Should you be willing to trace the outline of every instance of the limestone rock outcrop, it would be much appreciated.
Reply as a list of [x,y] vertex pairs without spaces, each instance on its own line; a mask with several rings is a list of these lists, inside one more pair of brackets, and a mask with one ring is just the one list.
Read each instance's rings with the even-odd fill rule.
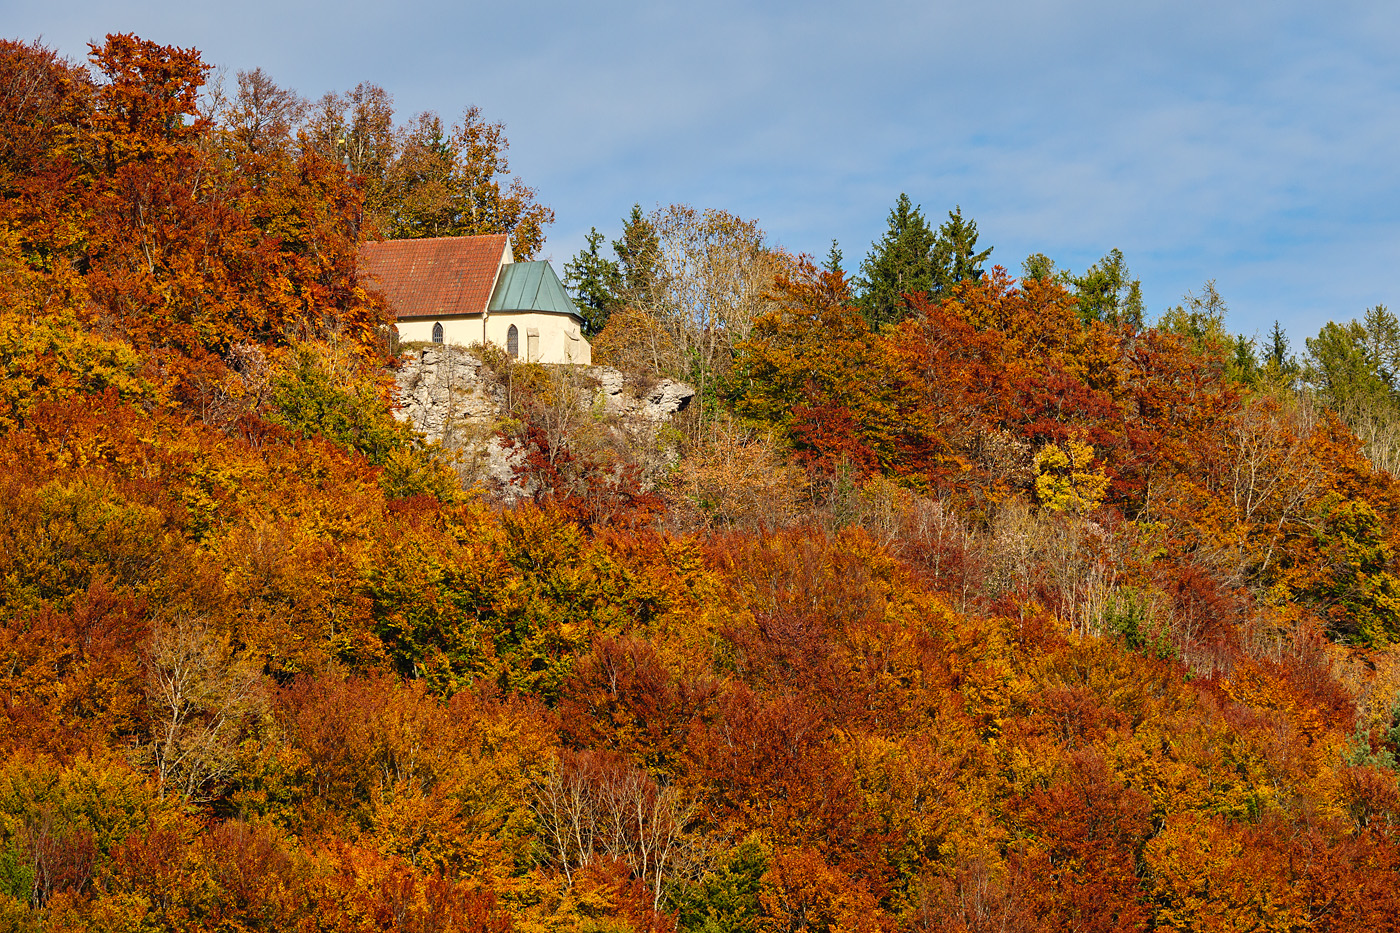
[[456,347],[446,346],[408,352],[396,375],[399,406],[395,417],[409,424],[431,441],[452,442],[461,426],[468,424],[491,425],[502,416],[506,399],[505,387],[483,376],[485,364],[478,358]]
[[[395,415],[432,441],[441,442],[467,464],[466,471],[499,489],[510,487],[520,452],[502,443],[496,429],[510,416],[508,385],[493,368],[466,348],[448,345],[412,348],[405,352],[396,375],[398,405]],[[690,386],[668,379],[640,388],[630,384],[620,371],[607,367],[572,367],[558,372],[578,389],[578,405],[614,432],[640,445],[654,444],[660,427],[688,407],[696,392]]]

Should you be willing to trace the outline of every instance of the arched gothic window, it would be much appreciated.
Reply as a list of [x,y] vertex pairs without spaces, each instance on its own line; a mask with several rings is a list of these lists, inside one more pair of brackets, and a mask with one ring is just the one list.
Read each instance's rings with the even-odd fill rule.
[[519,354],[519,334],[517,326],[513,324],[509,327],[507,334],[507,350],[512,358],[518,358]]
[[444,342],[444,332],[443,327],[440,322],[436,322],[433,326],[432,333],[432,343],[441,344]]

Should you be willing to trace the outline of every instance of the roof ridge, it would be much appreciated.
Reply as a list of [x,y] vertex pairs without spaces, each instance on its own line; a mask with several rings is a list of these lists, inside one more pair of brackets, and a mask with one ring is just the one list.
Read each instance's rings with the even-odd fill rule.
[[509,234],[464,234],[466,235],[429,237],[397,238],[378,240],[366,240],[361,246],[377,246],[389,244],[424,243],[451,241],[455,242],[499,238],[509,239]]

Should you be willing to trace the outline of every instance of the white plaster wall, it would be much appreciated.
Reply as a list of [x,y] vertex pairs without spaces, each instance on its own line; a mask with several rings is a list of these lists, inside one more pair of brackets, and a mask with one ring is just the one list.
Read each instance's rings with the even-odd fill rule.
[[[503,349],[507,347],[508,328],[513,324],[519,328],[519,358],[525,361],[559,364],[591,365],[591,345],[581,334],[579,321],[569,315],[532,312],[497,312],[487,315],[486,336],[489,342]],[[444,343],[465,346],[482,343],[482,321],[478,315],[432,319],[400,319],[397,323],[400,340],[404,342],[431,342],[434,321],[443,325]],[[529,335],[532,328],[539,334],[538,359],[526,361],[529,345]]]
[[[508,328],[513,324],[519,329],[519,358],[526,361],[561,364],[566,363],[591,365],[591,346],[581,335],[579,321],[567,315],[532,312],[495,312],[488,315],[487,334],[489,342],[503,348],[507,347]],[[528,336],[532,329],[537,331],[539,336],[539,358],[527,361]]]
[[447,316],[435,319],[399,319],[396,323],[400,341],[405,342],[432,342],[433,323],[442,323],[444,332],[444,343],[465,346],[475,343],[480,344],[482,339],[480,316]]

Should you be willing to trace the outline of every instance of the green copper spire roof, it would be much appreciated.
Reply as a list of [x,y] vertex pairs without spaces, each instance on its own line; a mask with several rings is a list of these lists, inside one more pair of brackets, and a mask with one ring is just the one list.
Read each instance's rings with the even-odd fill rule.
[[583,320],[548,261],[507,263],[502,266],[498,282],[488,307],[489,312],[518,311],[537,311],[569,314]]

